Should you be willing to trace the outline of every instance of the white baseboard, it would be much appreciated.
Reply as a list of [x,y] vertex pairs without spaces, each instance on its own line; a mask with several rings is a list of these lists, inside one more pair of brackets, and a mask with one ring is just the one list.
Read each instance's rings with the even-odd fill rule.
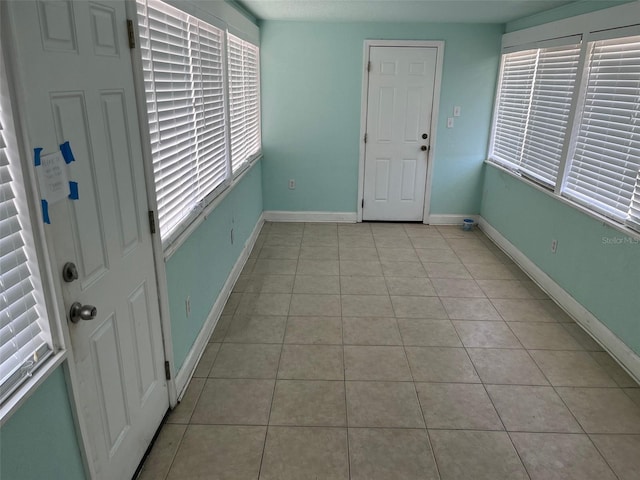
[[264,220],[272,222],[324,222],[353,223],[357,221],[357,212],[325,212],[303,211],[264,211]]
[[640,382],[640,357],[632,350],[606,326],[558,284],[511,243],[481,216],[479,220],[480,229],[517,264],[526,273],[569,315],[599,344],[637,381]]
[[479,215],[460,215],[438,214],[433,215],[429,215],[427,223],[431,225],[463,225],[463,220],[468,218],[472,219],[477,223],[479,219]]
[[228,277],[201,330],[186,358],[181,368],[176,375],[176,389],[178,393],[178,399],[181,399],[188,384],[215,328],[226,303],[241,272],[254,246],[261,229],[264,223],[264,212],[259,218],[250,236],[247,240],[243,249]]

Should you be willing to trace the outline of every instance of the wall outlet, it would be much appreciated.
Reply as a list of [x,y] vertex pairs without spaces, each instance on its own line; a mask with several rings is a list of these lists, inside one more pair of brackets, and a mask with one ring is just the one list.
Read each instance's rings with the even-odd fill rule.
[[454,126],[454,118],[452,117],[448,117],[447,120],[447,128],[453,128]]
[[234,242],[234,229],[232,228],[230,232],[230,239],[232,246]]
[[558,244],[558,241],[555,239],[553,239],[551,243],[551,251],[552,253],[556,253]]
[[461,114],[461,107],[459,106],[454,106],[453,112],[453,116],[455,117],[459,117]]
[[190,296],[187,296],[185,300],[185,304],[186,316],[189,317],[191,312],[191,305]]
[[294,188],[295,190],[296,186],[295,179],[290,179],[288,183],[288,188],[293,190]]

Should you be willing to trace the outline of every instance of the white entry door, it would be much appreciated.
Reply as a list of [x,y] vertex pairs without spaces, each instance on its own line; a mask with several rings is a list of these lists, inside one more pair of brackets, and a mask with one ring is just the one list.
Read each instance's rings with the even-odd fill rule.
[[[89,446],[88,459],[98,479],[129,480],[133,474],[169,406],[151,237],[147,216],[147,201],[127,33],[124,1],[28,1],[10,2],[11,20],[16,37],[17,62],[24,103],[19,110],[26,120],[29,148],[43,148],[42,154],[55,152],[63,142],[68,142],[75,160],[67,166],[69,179],[78,183],[78,200],[65,199],[48,207],[49,224],[45,227],[66,311],[70,309],[73,302],[97,307],[97,318],[69,324],[72,351],[77,373],[78,414],[85,420]],[[73,262],[77,267],[78,278],[67,283],[62,278],[63,264]]]
[[370,53],[369,87],[367,101],[364,175],[363,220],[400,221],[423,221],[426,182],[431,134],[431,122],[437,59],[437,47],[389,47],[371,46]]

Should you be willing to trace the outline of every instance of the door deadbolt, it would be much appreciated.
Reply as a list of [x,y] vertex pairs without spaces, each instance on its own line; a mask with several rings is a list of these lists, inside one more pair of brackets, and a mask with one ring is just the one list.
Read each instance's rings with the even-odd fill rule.
[[63,267],[62,272],[63,279],[67,284],[79,278],[78,273],[76,266],[73,262],[67,262]]
[[69,313],[69,318],[72,323],[77,323],[81,320],[92,320],[96,318],[97,314],[97,308],[92,305],[83,305],[79,302],[74,302],[71,306]]
[[422,139],[426,139],[428,138],[428,134],[427,133],[423,133],[422,135]]

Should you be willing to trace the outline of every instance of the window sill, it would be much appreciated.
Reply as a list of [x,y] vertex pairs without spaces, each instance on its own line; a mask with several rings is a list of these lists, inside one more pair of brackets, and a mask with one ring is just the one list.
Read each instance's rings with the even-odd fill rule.
[[11,417],[15,412],[19,410],[22,406],[34,393],[49,376],[52,372],[60,366],[67,358],[67,350],[61,350],[49,358],[44,365],[37,369],[31,378],[22,384],[0,407],[0,427],[4,425]]
[[607,217],[585,207],[565,197],[561,196],[537,183],[499,164],[493,162],[489,160],[485,160],[485,164],[492,167],[517,179],[552,198],[571,207],[601,223],[622,233],[632,239],[640,242],[640,233],[616,222]]
[[260,154],[232,177],[232,181],[214,197],[210,201],[202,210],[176,238],[170,243],[165,246],[163,252],[165,262],[169,260],[174,253],[183,245],[190,236],[207,218],[211,213],[226,197],[244,177],[258,162],[262,158],[262,154]]

